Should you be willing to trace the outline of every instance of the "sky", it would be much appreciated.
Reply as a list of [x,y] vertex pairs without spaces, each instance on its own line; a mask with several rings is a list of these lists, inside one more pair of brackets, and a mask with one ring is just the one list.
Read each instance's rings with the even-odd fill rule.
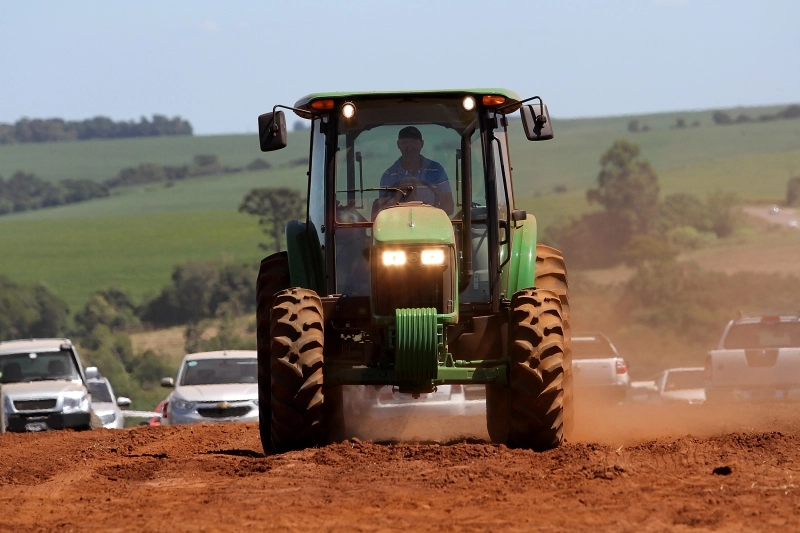
[[401,0],[284,0],[216,2],[203,0],[112,2],[39,0],[35,2],[0,0],[0,123],[12,123],[23,117],[81,120],[103,114],[115,120],[136,120],[158,114],[189,119],[197,135],[256,132],[258,115],[278,104],[291,105],[304,94],[327,91],[396,90],[472,87],[506,87],[524,96],[542,95],[553,117],[574,118],[800,102],[800,2],[793,0]]

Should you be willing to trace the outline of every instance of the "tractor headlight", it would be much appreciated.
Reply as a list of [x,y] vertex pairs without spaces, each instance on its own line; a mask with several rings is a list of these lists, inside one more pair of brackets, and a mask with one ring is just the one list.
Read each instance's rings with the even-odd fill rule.
[[382,254],[382,261],[384,265],[389,266],[398,266],[406,264],[406,255],[404,251],[384,251]]
[[444,249],[426,249],[421,252],[420,256],[420,260],[423,265],[444,265],[445,255]]
[[64,396],[62,406],[64,413],[81,412],[89,412],[89,403],[88,394],[85,392],[76,392],[74,393],[66,393]]

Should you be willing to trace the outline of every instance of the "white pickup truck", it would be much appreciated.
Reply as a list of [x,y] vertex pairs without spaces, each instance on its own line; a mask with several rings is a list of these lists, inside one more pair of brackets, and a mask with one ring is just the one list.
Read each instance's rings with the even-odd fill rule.
[[573,333],[571,338],[574,391],[576,402],[598,400],[603,401],[622,402],[627,400],[630,384],[627,364],[610,340],[603,333]]
[[796,316],[766,316],[742,318],[730,321],[724,331],[717,348],[708,353],[705,363],[705,382],[706,398],[708,402],[724,400],[776,400],[794,397],[800,399],[800,318]]

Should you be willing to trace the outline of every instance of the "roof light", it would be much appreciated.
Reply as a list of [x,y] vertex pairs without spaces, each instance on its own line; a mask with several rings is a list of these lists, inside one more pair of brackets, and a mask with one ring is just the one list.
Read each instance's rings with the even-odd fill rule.
[[782,317],[778,316],[766,316],[761,318],[761,322],[763,323],[776,322],[780,322]]
[[472,96],[465,96],[462,102],[463,109],[467,111],[471,111],[475,108],[476,104],[475,98]]
[[312,101],[310,105],[312,109],[319,110],[332,110],[334,107],[334,100],[330,99],[323,99],[319,100]]
[[351,102],[346,102],[342,107],[342,114],[346,119],[350,119],[355,115],[356,109],[355,105]]
[[497,95],[484,95],[482,99],[483,105],[488,106],[497,106],[505,103],[506,99],[505,97]]

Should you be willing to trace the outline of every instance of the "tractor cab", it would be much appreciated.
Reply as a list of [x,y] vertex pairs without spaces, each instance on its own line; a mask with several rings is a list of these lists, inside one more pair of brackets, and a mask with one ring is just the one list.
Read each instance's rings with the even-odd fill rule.
[[[535,447],[543,436],[529,428],[517,435],[510,422],[514,375],[510,358],[515,294],[536,289],[536,261],[564,264],[558,251],[536,245],[535,217],[515,208],[507,135],[509,115],[521,110],[521,123],[528,140],[548,140],[554,136],[547,108],[537,96],[531,105],[510,90],[470,90],[369,93],[319,93],[301,98],[293,107],[279,106],[258,118],[261,149],[269,152],[287,145],[285,109],[311,121],[311,137],[307,219],[287,224],[287,251],[265,258],[259,277],[258,306],[262,438],[266,447],[293,448],[317,444],[344,430],[340,409],[342,384],[387,385],[415,394],[431,393],[438,384],[487,384],[487,414],[493,440]],[[557,301],[562,360],[565,350],[566,269],[562,268],[540,283],[542,295]],[[319,405],[304,405],[311,375],[315,376]],[[313,332],[313,349],[305,350],[304,334],[289,332],[290,328]],[[286,427],[304,427],[311,435],[288,434]]]

